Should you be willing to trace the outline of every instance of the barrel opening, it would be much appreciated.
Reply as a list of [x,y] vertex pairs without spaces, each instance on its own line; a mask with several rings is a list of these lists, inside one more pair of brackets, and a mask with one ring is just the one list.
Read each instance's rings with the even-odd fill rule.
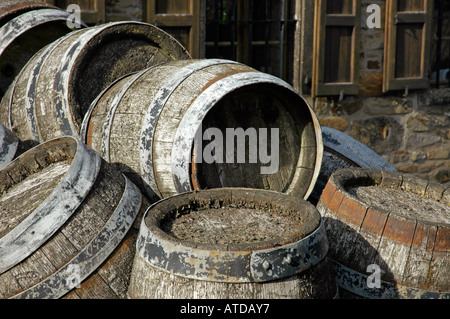
[[[291,182],[300,169],[314,171],[316,164],[316,133],[308,107],[301,97],[286,88],[265,83],[259,83],[242,87],[229,93],[210,110],[202,122],[203,141],[200,149],[198,143],[193,148],[193,163],[191,167],[192,184],[195,189],[206,189],[220,187],[244,187],[266,189],[283,192],[292,187],[299,193],[306,192],[306,183],[291,186]],[[215,145],[215,137],[208,136],[209,128],[217,128],[222,134],[222,154],[212,162],[207,163],[207,156],[211,154],[215,156],[216,148],[211,152],[211,145]],[[245,141],[245,163],[239,162],[238,156],[242,156],[243,149],[239,147],[239,136],[238,128],[242,128]],[[234,141],[234,149],[227,149],[227,144],[230,140]],[[264,166],[271,173],[263,173]],[[264,134],[266,134],[266,143],[264,143]],[[233,157],[228,157],[227,153],[231,153]],[[250,153],[255,155],[251,160]],[[233,128],[236,135],[232,136]],[[278,139],[276,134],[278,130]]]
[[[117,79],[131,73],[145,69],[153,65],[171,60],[171,54],[177,54],[176,52],[172,53],[161,44],[156,42],[160,37],[155,36],[154,40],[148,37],[149,28],[153,28],[153,26],[130,23],[131,24],[120,24],[106,28],[88,41],[83,49],[79,54],[72,69],[74,82],[70,83],[69,92],[69,105],[73,108],[80,108],[78,109],[73,109],[74,114],[79,116],[79,124],[87,112],[93,100],[107,87]],[[164,31],[157,29],[161,33]]]
[[50,21],[34,27],[28,30],[19,36],[15,38],[13,42],[0,54],[0,81],[2,89],[6,91],[9,86],[20,71],[35,53],[45,46],[61,37],[72,30],[63,21]]
[[0,206],[6,214],[0,214],[0,238],[2,237],[22,221],[49,195],[62,179],[68,171],[77,150],[77,143],[73,140],[61,140],[57,139],[48,143],[48,147],[44,148],[34,148],[24,153],[0,171]]
[[77,143],[68,143],[68,140],[62,141],[58,139],[48,144],[48,148],[33,148],[24,153],[14,161],[15,165],[11,165],[4,168],[1,172],[2,179],[1,190],[2,193],[7,192],[9,188],[16,184],[21,182],[30,175],[37,173],[46,168],[56,163],[65,162],[69,165],[72,161],[77,150]]
[[159,236],[173,242],[182,241],[184,245],[200,249],[210,249],[212,244],[217,249],[226,251],[256,249],[262,249],[279,246],[298,241],[313,232],[319,226],[320,218],[313,211],[313,206],[305,202],[300,203],[290,196],[276,192],[267,191],[263,194],[258,191],[247,189],[213,189],[215,190],[188,193],[175,196],[159,202],[149,209],[145,218],[146,225]]

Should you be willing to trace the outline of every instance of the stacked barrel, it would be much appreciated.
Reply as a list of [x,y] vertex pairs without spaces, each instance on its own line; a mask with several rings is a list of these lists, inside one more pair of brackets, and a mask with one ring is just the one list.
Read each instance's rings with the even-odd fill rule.
[[[350,296],[401,298],[448,296],[448,272],[435,270],[448,264],[448,189],[429,184],[420,190],[398,195],[401,201],[411,201],[418,196],[428,197],[437,213],[421,213],[420,207],[407,216],[384,213],[372,202],[362,204],[360,189],[371,186],[370,192],[383,196],[385,187],[397,187],[397,192],[406,192],[413,183],[403,183],[411,177],[395,175],[393,167],[365,146],[340,132],[320,126],[313,109],[287,82],[243,64],[223,59],[194,59],[173,37],[151,24],[129,21],[109,23],[72,30],[65,23],[68,14],[61,9],[31,1],[0,4],[0,54],[2,99],[0,106],[0,298],[334,298]],[[230,129],[244,133],[246,160],[224,161],[239,151],[236,143],[224,152],[228,144],[212,133],[224,133]],[[384,272],[381,287],[374,294],[368,293],[363,281],[367,262],[378,265]],[[393,222],[413,229],[412,237],[405,238],[384,232]],[[392,265],[394,253],[414,244],[419,248],[407,251],[403,269]],[[357,289],[348,288],[346,271],[362,276]],[[273,151],[260,153],[250,161],[253,144]],[[203,140],[214,141],[214,148],[205,153]],[[23,53],[21,43],[31,38],[35,41]],[[276,160],[276,170],[268,171],[268,158]],[[251,131],[267,134],[252,142]],[[211,154],[214,161],[204,159]]]

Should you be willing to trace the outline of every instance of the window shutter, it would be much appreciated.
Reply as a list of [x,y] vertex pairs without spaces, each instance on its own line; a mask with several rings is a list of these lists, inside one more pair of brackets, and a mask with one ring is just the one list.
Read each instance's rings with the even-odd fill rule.
[[386,7],[386,30],[385,37],[384,68],[383,91],[396,90],[427,88],[429,85],[428,75],[430,59],[430,46],[432,11],[432,0],[387,0]]
[[358,94],[359,90],[359,58],[360,36],[361,0],[317,0],[315,3],[315,9],[313,61],[313,73],[312,96],[329,95],[341,95],[339,94],[351,95]]
[[193,58],[200,58],[200,0],[146,0],[145,17],[145,21],[155,25],[164,30],[173,36],[186,48]]

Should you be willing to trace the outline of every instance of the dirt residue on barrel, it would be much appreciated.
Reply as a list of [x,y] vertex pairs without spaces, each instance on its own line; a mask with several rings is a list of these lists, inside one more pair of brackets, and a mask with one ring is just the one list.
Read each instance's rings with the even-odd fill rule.
[[165,232],[181,240],[206,244],[231,244],[252,243],[273,240],[277,240],[281,236],[285,238],[296,235],[304,229],[302,219],[299,213],[283,213],[277,210],[271,210],[253,209],[242,207],[222,207],[202,210],[195,210],[164,222],[161,227]]
[[409,192],[398,189],[385,187],[371,186],[364,186],[362,187],[356,187],[348,189],[349,193],[357,197],[365,203],[372,207],[377,208],[388,213],[393,213],[407,218],[436,223],[450,225],[450,207],[422,195]]

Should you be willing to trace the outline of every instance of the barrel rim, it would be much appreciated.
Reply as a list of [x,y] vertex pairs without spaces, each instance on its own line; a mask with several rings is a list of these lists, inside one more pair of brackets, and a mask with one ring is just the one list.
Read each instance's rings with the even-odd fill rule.
[[[29,63],[32,71],[31,72],[28,82],[27,82],[25,103],[27,112],[27,120],[31,131],[36,141],[41,142],[42,138],[39,128],[36,121],[36,87],[39,77],[40,71],[53,51],[57,46],[68,38],[75,36],[86,31],[85,28],[66,34],[37,52],[35,56],[33,56],[21,71],[21,73],[26,71]],[[11,99],[9,104],[10,108],[13,104]],[[16,77],[15,81],[18,81],[20,74]],[[15,83],[14,85],[13,90],[15,90]]]
[[76,150],[70,167],[62,179],[54,188],[50,195],[45,198],[34,210],[13,229],[0,238],[0,274],[5,272],[19,263],[29,256],[56,232],[73,214],[81,204],[83,200],[91,190],[99,173],[101,165],[101,158],[97,153],[86,146],[77,139],[69,136],[65,136],[50,140],[27,151],[6,166],[3,170],[7,170],[36,153],[45,150],[46,146],[67,142],[76,145]]
[[270,74],[258,72],[244,72],[232,75],[219,80],[208,87],[195,99],[185,113],[177,129],[173,145],[171,158],[173,182],[176,190],[179,193],[185,192],[193,190],[189,169],[186,163],[190,163],[192,159],[192,142],[197,131],[208,112],[215,107],[217,101],[236,90],[259,83],[273,84],[293,94],[303,102],[309,112],[314,128],[316,152],[314,168],[307,168],[300,165],[300,156],[296,165],[296,170],[293,178],[286,192],[288,194],[294,193],[299,183],[300,176],[299,169],[305,169],[312,170],[312,176],[308,186],[303,195],[303,199],[307,199],[313,190],[316,182],[318,178],[323,156],[323,145],[321,129],[319,122],[313,110],[307,102],[294,88],[284,81]]
[[[325,148],[333,151],[344,156],[362,168],[373,168],[397,172],[393,165],[388,162],[382,157],[371,149],[357,140],[346,134],[340,131],[330,127],[322,126],[323,143]],[[367,154],[367,156],[361,157],[361,154]]]
[[[159,35],[147,39],[156,44],[161,48],[165,48],[166,43],[164,40],[169,37],[171,42],[177,44],[172,47],[168,54],[173,59],[178,56],[182,56],[187,59],[192,57],[180,42],[167,32],[149,23],[136,21],[115,21],[87,28],[89,31],[76,39],[64,53],[55,75],[53,86],[55,92],[54,103],[59,112],[57,112],[59,118],[61,122],[60,127],[62,132],[67,135],[73,135],[80,136],[81,125],[86,114],[82,114],[80,109],[74,109],[73,83],[70,82],[70,71],[73,65],[77,64],[84,54],[82,49],[87,46],[93,41],[95,41],[96,37],[103,33],[114,32],[114,28],[130,25],[136,25],[146,29],[147,34],[156,33]],[[78,115],[81,118],[77,120]],[[81,107],[78,104],[77,108]]]
[[[123,174],[122,175],[125,181],[125,185],[123,194],[116,208],[108,220],[103,227],[93,239],[74,257],[55,272],[45,279],[37,284],[18,294],[11,297],[13,299],[26,299],[31,298],[46,299],[50,298],[54,299],[62,297],[70,291],[92,274],[108,257],[117,247],[132,226],[139,212],[142,205],[142,196],[138,188]],[[78,269],[79,278],[74,278],[74,269]]]
[[[432,221],[422,218],[415,218],[411,216],[399,214],[394,211],[388,211],[379,206],[375,207],[364,202],[359,198],[348,192],[348,183],[352,183],[351,187],[364,186],[373,186],[397,189],[410,193],[419,194],[444,205],[447,205],[443,201],[443,196],[447,189],[449,189],[440,184],[432,182],[411,174],[383,170],[370,168],[345,168],[339,170],[332,174],[327,184],[328,188],[333,188],[345,198],[359,205],[367,210],[369,209],[377,211],[392,218],[395,216],[406,222],[419,223],[425,225],[438,226],[442,228],[450,229],[450,223]],[[320,206],[324,204],[323,200],[321,195],[319,202]],[[429,186],[438,191],[436,192],[430,191]],[[339,209],[337,212],[333,211],[333,214],[339,214]]]
[[[157,185],[155,170],[153,162],[155,130],[162,111],[173,92],[190,76],[196,72],[208,67],[223,64],[241,64],[234,61],[222,59],[194,59],[190,60],[183,60],[191,63],[184,65],[165,81],[164,85],[160,88],[151,101],[143,120],[142,125],[139,142],[141,175],[149,188],[149,192],[153,193],[160,198],[163,197]],[[172,61],[171,64],[179,61]]]
[[[200,191],[183,193],[159,201],[151,205],[145,213],[141,223],[136,248],[142,258],[150,265],[160,270],[188,278],[208,281],[231,282],[263,282],[288,277],[310,268],[325,258],[328,250],[328,242],[324,225],[320,214],[314,206],[307,201],[279,192],[245,188],[222,188]],[[158,205],[164,205],[168,201],[176,199],[188,200],[194,196],[207,196],[218,192],[232,195],[234,191],[252,192],[266,199],[268,194],[281,198],[286,202],[296,203],[316,215],[310,218],[318,218],[313,230],[300,238],[292,239],[282,243],[276,240],[265,241],[254,244],[248,243],[233,245],[216,244],[218,245],[196,243],[180,240],[163,231],[160,227],[159,223],[166,215],[158,209]],[[171,214],[169,210],[166,214]],[[152,216],[148,215],[153,212]]]
[[[13,19],[15,17],[26,12],[34,10],[38,10],[50,8],[57,9],[61,9],[57,7],[44,2],[28,1],[19,1],[9,0],[0,4],[0,23],[2,23],[2,20],[5,20],[2,25]],[[12,19],[7,17],[11,15],[14,16]]]
[[[44,8],[39,10],[40,14],[36,14],[35,10],[29,11],[24,13],[9,21],[4,25],[0,29],[0,37],[2,37],[2,41],[0,43],[0,56],[9,45],[19,36],[23,34],[29,30],[35,27],[49,22],[62,21],[67,21],[70,16],[69,12],[59,9],[48,8]],[[84,21],[81,25],[85,27]],[[31,24],[26,22],[34,22]],[[69,31],[71,29],[68,27]]]

